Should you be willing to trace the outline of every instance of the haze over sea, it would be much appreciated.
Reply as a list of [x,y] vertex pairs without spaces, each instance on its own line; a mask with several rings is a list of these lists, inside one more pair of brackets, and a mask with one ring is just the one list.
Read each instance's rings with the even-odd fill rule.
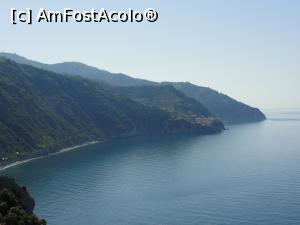
[[283,111],[268,113],[268,120],[258,123],[228,126],[229,129],[218,135],[198,136],[193,135],[154,137],[143,137],[110,141],[83,147],[79,149],[39,159],[1,171],[0,174],[14,177],[21,184],[26,186],[36,200],[36,215],[47,220],[49,225],[61,224],[66,225],[100,224],[109,225],[190,225],[209,224],[236,225],[245,224],[254,225],[258,224],[287,225],[300,224],[300,111]]

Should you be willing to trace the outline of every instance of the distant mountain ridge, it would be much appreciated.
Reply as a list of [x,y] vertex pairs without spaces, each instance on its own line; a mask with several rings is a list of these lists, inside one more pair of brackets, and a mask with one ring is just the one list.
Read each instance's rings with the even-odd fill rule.
[[186,82],[165,82],[165,84],[171,84],[177,89],[182,92],[186,95],[195,99],[202,102],[206,106],[208,110],[225,123],[242,123],[262,121],[266,119],[265,115],[257,108],[251,107],[241,102],[239,102],[226,95],[223,94],[209,88],[199,86]]
[[258,109],[247,105],[236,100],[228,96],[209,88],[198,86],[190,83],[178,82],[167,82],[159,83],[151,81],[133,78],[124,74],[115,74],[76,62],[69,62],[54,64],[45,64],[30,60],[15,54],[7,53],[0,53],[0,56],[10,59],[19,63],[30,65],[61,74],[78,75],[104,84],[115,86],[125,87],[158,85],[165,84],[171,85],[181,92],[190,97],[195,99],[207,108],[214,115],[225,123],[240,123],[261,121],[266,119],[265,115]]
[[82,76],[86,78],[105,83],[120,86],[124,86],[147,85],[152,85],[157,83],[150,81],[141,79],[133,78],[127,75],[119,73],[113,73],[103,70],[78,62],[67,62],[52,64],[47,64],[27,59],[27,58],[20,56],[16,54],[8,53],[0,53],[0,57],[3,57],[14,61],[21,64],[31,65],[31,66],[51,71],[56,73],[68,75],[78,75]]
[[221,132],[224,128],[223,124],[209,114],[199,112],[200,119],[192,118],[188,115],[179,118],[175,112],[163,110],[158,107],[144,105],[130,99],[102,86],[91,80],[77,76],[66,76],[31,66],[17,63],[4,58],[0,58],[0,166],[16,161],[48,154],[69,147],[92,141],[140,135],[153,135],[183,133],[189,133],[208,134]]

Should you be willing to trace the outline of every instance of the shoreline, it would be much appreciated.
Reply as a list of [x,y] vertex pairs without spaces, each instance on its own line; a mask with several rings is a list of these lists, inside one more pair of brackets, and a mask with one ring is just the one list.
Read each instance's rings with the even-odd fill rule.
[[[35,157],[34,157],[27,159],[21,160],[14,162],[6,164],[8,165],[0,166],[0,172],[10,168],[13,167],[35,160],[47,157],[65,152],[75,150],[82,147],[95,144],[109,140],[110,139],[105,139],[103,140],[86,142],[82,144],[73,146],[71,147],[64,148],[55,152]],[[220,131],[221,132],[209,133],[208,135],[212,135],[220,133],[227,129],[223,128],[225,129]],[[125,138],[132,137],[131,135],[130,135]],[[207,134],[204,133],[200,135],[207,135]],[[133,136],[135,136],[134,134]]]
[[24,164],[31,161],[43,158],[54,155],[70,151],[75,150],[82,147],[91,145],[96,144],[102,142],[100,141],[90,141],[92,142],[88,142],[78,145],[77,145],[70,147],[64,148],[60,150],[59,151],[44,155],[36,157],[35,157],[28,159],[18,161],[10,163],[4,166],[0,166],[0,171],[3,171],[9,168],[14,167],[19,165]]

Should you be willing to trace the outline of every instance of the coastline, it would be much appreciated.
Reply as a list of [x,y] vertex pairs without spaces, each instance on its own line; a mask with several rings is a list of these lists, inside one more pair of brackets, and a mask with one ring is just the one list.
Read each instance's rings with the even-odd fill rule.
[[[109,140],[110,139],[103,139],[105,140],[92,141],[70,147],[64,148],[60,150],[47,154],[22,160],[17,161],[9,163],[6,165],[0,166],[0,172],[12,167],[29,162],[35,160],[58,154],[69,151],[75,150],[82,147],[86,146],[91,145]],[[213,134],[217,134],[222,132],[223,131],[227,129],[223,128],[224,129],[217,132],[209,133],[202,133],[201,135]],[[128,137],[138,136],[139,135],[134,135],[130,134],[132,135],[124,135],[123,138]]]
[[82,147],[99,143],[100,141],[89,141],[91,142],[82,143],[84,144],[77,145],[70,147],[64,148],[60,150],[59,151],[44,155],[27,159],[14,162],[8,164],[4,166],[0,166],[0,171],[3,171],[9,168],[14,167],[19,165],[24,164],[31,161],[43,158],[54,155],[62,153],[69,151],[75,150]]

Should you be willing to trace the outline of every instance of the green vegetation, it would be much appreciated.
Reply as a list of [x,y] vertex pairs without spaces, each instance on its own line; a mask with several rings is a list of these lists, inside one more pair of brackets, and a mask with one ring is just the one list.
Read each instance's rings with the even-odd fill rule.
[[126,96],[131,99],[146,106],[155,107],[167,112],[171,115],[174,120],[179,121],[185,121],[189,122],[193,124],[200,124],[204,127],[211,126],[214,124],[214,126],[219,128],[223,127],[222,123],[214,118],[214,116],[199,102],[192,98],[188,97],[179,91],[175,89],[172,85],[153,85],[151,86],[144,86],[124,87],[120,87],[113,89],[121,94]]
[[142,104],[147,106],[156,107],[178,115],[194,115],[206,117],[212,116],[212,114],[200,103],[192,98],[186,96],[182,93],[177,90],[171,85],[159,85],[155,86],[145,86],[123,87],[115,88],[119,93],[128,97]]
[[[200,103],[194,99],[186,96],[182,93],[170,85],[153,85],[149,86],[144,86],[122,87],[115,87],[114,90],[127,97],[133,100],[146,106],[159,109],[167,112],[178,125],[186,128],[187,125],[183,125],[185,124],[197,126],[197,129],[202,128],[204,133],[213,133],[212,128],[217,132],[224,129],[222,122],[214,118],[214,116]],[[188,130],[193,130],[194,128],[189,127]]]
[[46,221],[38,219],[33,213],[34,205],[34,201],[31,197],[27,191],[25,187],[21,187],[16,184],[14,180],[6,177],[0,177],[0,224],[3,225],[46,225]]
[[[159,107],[144,105],[132,100],[89,80],[79,77],[64,76],[30,66],[18,64],[9,60],[3,60],[0,64],[0,149],[1,165],[20,160],[43,155],[68,147],[91,141],[145,134],[156,135],[182,132],[211,133],[223,131],[223,124],[210,117],[206,117],[207,113],[200,105],[194,107],[204,110],[201,118],[187,119],[179,117],[176,111],[180,109],[182,102],[169,110],[163,110]],[[183,117],[188,113],[183,111],[179,113]],[[196,110],[190,105],[187,110]]]
[[127,75],[119,73],[113,73],[90,66],[77,62],[68,62],[53,64],[49,64],[41,63],[36,61],[30,60],[16,54],[4,53],[0,53],[0,57],[3,57],[14,61],[18,63],[23,64],[34,66],[34,67],[43,69],[57,73],[65,75],[78,75],[98,82],[105,83],[110,85],[125,86],[148,85],[153,85],[157,83],[151,81],[140,79],[133,78]]
[[178,90],[185,94],[185,95],[195,99],[203,103],[204,106],[218,118],[225,123],[241,123],[261,121],[266,119],[265,115],[258,109],[249,106],[243,103],[237,101],[233,99],[228,96],[218,92],[212,89],[195,85],[190,83],[185,83],[181,82],[177,83],[171,82],[172,83],[166,82],[166,84],[170,84],[174,86]]
[[79,63],[71,62],[50,65],[32,61],[14,54],[1,53],[0,55],[25,64],[19,64],[0,57],[0,166],[16,161],[48,154],[64,148],[81,144],[86,142],[137,135],[151,135],[194,132],[194,133],[205,134],[220,132],[225,128],[220,120],[226,123],[237,123],[259,121],[264,120],[265,116],[257,109],[246,105],[211,89],[198,86],[188,83],[165,83],[161,84],[144,80],[136,79],[123,74],[114,74]]
[[[188,96],[195,99],[205,107],[219,119],[226,123],[239,123],[261,121],[267,117],[258,109],[249,106],[216,91],[212,89],[199,86],[189,83],[181,83],[167,82],[162,84],[168,84],[173,86],[178,90]],[[139,79],[133,78],[124,74],[115,74],[76,62],[69,62],[54,64],[45,64],[30,60],[15,54],[4,53],[0,53],[1,56],[23,64],[31,65],[36,67],[62,74],[77,75],[99,82],[114,86],[125,87],[160,85],[160,83]]]

